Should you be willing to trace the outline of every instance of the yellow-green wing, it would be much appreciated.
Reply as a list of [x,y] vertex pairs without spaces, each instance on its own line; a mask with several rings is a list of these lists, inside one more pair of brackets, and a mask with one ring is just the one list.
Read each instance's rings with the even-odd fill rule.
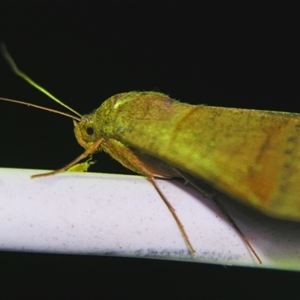
[[115,135],[117,139],[126,145],[140,150],[192,175],[204,180],[217,189],[229,195],[253,206],[269,214],[280,218],[295,219],[300,219],[300,114],[204,106],[194,106],[174,101],[162,94],[152,93],[163,99],[150,99],[144,108],[140,107],[141,103],[131,103],[138,113],[125,114],[121,102],[119,109],[123,109],[122,113],[115,122]]

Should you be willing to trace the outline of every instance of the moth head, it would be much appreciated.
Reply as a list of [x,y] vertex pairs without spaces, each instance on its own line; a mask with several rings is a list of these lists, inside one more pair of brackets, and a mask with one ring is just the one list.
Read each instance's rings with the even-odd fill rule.
[[78,122],[74,120],[73,119],[74,126],[74,130],[75,136],[78,142],[84,149],[88,149],[94,143],[100,139],[99,135],[97,134],[96,127],[93,121],[87,116],[83,116],[82,120]]

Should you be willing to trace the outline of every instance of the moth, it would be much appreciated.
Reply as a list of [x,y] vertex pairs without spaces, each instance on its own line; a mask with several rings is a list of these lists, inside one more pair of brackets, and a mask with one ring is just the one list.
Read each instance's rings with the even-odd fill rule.
[[[250,206],[272,217],[290,220],[300,220],[300,114],[293,113],[195,105],[179,102],[162,93],[150,91],[146,92],[134,91],[115,95],[106,100],[99,108],[87,115],[81,115],[61,102],[19,70],[3,44],[2,52],[15,73],[77,115],[73,117],[75,138],[85,150],[80,156],[61,169],[45,174],[34,175],[33,177],[47,176],[73,168],[77,163],[95,153],[103,150],[127,168],[146,177],[153,185],[173,215],[191,252],[195,251],[182,224],[172,206],[160,190],[155,181],[157,177],[170,179],[175,177],[183,179],[214,200],[240,234],[260,263],[260,259],[247,239],[217,200],[215,191],[219,191]],[[20,101],[1,99],[7,101],[25,104]]]

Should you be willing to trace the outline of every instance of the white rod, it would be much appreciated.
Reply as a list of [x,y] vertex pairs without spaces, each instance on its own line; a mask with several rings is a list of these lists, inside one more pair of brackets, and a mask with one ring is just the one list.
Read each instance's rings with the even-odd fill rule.
[[254,212],[243,206],[223,203],[247,237],[264,263],[259,264],[240,237],[211,201],[203,198],[198,192],[178,181],[158,180],[158,184],[175,209],[196,251],[195,255],[191,255],[172,216],[152,186],[145,178],[137,176],[108,175],[96,173],[66,173],[42,178],[30,179],[30,175],[45,172],[40,170],[0,169],[0,249],[14,251],[111,255],[119,256],[166,259],[208,263],[296,270],[300,270],[300,224],[273,219]]

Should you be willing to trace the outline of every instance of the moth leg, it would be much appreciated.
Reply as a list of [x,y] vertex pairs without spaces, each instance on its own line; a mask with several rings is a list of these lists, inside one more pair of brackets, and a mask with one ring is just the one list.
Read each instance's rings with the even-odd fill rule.
[[114,140],[110,140],[109,143],[103,143],[103,147],[104,151],[108,152],[111,156],[117,160],[124,166],[139,174],[144,175],[153,186],[156,190],[163,201],[168,208],[176,222],[185,241],[191,253],[196,253],[190,241],[182,223],[176,213],[174,208],[164,195],[155,181],[155,177],[171,178],[177,175],[177,172],[162,162],[154,158],[148,156],[138,151],[131,149],[118,141]]
[[187,245],[188,245],[189,249],[192,254],[196,252],[195,251],[192,245],[184,228],[184,227],[176,213],[174,208],[161,191],[157,184],[156,183],[155,178],[151,176],[152,177],[147,177],[147,178],[152,184],[164,202],[168,208],[176,222]]
[[256,258],[258,260],[259,264],[262,264],[262,262],[260,258],[253,247],[252,246],[248,239],[245,235],[237,225],[233,218],[231,216],[221,203],[215,198],[212,198],[212,199],[218,207],[222,213],[226,216],[229,221],[239,234]]
[[80,161],[84,159],[90,155],[98,151],[100,146],[103,141],[103,139],[100,139],[95,142],[91,144],[89,148],[84,151],[84,153],[83,153],[70,163],[65,166],[64,167],[47,173],[41,174],[32,175],[31,178],[35,178],[40,177],[50,176],[61,172],[66,171],[75,165]]
[[218,200],[216,197],[216,193],[211,189],[208,187],[204,187],[204,188],[199,186],[192,177],[184,173],[177,170],[178,174],[188,183],[198,190],[199,191],[206,197],[213,201],[219,209],[226,217],[231,224],[239,234],[245,243],[256,258],[261,265],[263,263],[253,247],[252,246],[248,239],[238,226],[234,220],[225,208]]

